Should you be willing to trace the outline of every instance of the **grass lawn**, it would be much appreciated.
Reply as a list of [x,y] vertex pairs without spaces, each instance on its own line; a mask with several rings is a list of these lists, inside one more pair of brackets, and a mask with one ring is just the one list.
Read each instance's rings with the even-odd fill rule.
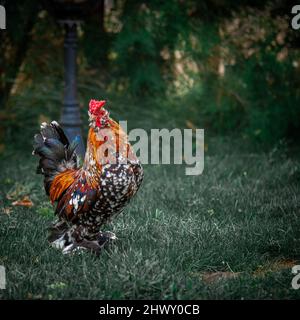
[[[300,290],[292,290],[292,266],[300,262],[300,242],[299,193],[300,163],[279,150],[265,153],[245,153],[242,148],[234,147],[229,142],[211,140],[205,160],[205,169],[201,176],[185,176],[183,166],[145,166],[145,178],[140,191],[121,216],[116,218],[107,228],[117,234],[119,240],[97,258],[87,252],[65,256],[59,251],[50,247],[47,242],[47,227],[53,219],[53,210],[42,189],[42,177],[35,174],[36,158],[32,157],[29,150],[8,152],[1,157],[0,188],[0,265],[6,266],[7,280],[7,290],[0,290],[0,298],[5,299],[192,299],[249,299],[300,298]],[[25,196],[29,196],[34,205],[30,208],[12,206],[13,201]]]

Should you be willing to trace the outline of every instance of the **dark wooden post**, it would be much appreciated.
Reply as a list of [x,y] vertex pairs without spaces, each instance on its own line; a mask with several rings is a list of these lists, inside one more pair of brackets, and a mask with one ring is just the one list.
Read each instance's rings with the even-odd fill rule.
[[84,144],[82,140],[81,121],[79,105],[77,98],[76,66],[77,50],[77,29],[78,21],[66,20],[61,21],[65,28],[64,53],[64,74],[65,79],[64,98],[62,114],[61,119],[61,123],[70,141],[71,141],[77,136],[79,140],[79,144],[76,151],[79,155],[83,159],[85,152]]
[[65,29],[64,50],[64,71],[65,77],[64,98],[61,121],[64,130],[70,141],[78,137],[79,143],[76,151],[79,156],[83,159],[85,152],[85,144],[82,140],[81,123],[79,104],[77,98],[76,68],[77,48],[77,30],[78,24],[88,18],[92,13],[97,12],[99,3],[104,4],[103,0],[41,0],[45,7]]

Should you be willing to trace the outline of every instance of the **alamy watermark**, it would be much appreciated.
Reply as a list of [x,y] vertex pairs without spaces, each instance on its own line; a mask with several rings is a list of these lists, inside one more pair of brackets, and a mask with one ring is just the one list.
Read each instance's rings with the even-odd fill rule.
[[1,265],[0,266],[0,290],[2,289],[6,289],[6,276],[5,267]]
[[300,28],[300,4],[296,5],[294,5],[291,10],[291,13],[294,15],[291,21],[291,25],[294,30],[299,30]]
[[141,128],[134,129],[127,132],[127,121],[119,121],[120,132],[116,132],[109,127],[97,131],[96,138],[100,145],[97,149],[97,157],[102,164],[109,164],[122,163],[126,164],[129,161],[135,161],[134,153],[127,149],[129,142],[142,164],[186,164],[185,175],[201,175],[204,169],[204,129],[183,129],[175,128],[171,130],[165,129],[151,129],[150,134],[145,130]]
[[0,5],[0,29],[6,29],[6,12],[5,7]]
[[292,282],[291,284],[293,289],[298,290],[300,287],[300,265],[295,265],[294,267],[293,265],[292,272],[295,276],[293,277]]

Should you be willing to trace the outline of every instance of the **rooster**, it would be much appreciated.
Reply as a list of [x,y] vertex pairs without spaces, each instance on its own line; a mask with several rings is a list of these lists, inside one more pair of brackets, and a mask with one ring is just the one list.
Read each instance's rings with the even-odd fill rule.
[[117,122],[110,118],[108,111],[104,107],[106,101],[91,100],[89,104],[89,131],[87,141],[87,149],[82,166],[79,165],[79,161],[76,151],[77,144],[76,139],[70,143],[63,130],[57,122],[53,120],[50,124],[42,123],[40,132],[34,136],[33,153],[41,158],[36,173],[44,175],[44,188],[52,203],[57,203],[55,213],[59,219],[50,228],[49,242],[55,247],[61,249],[63,253],[69,253],[83,248],[99,254],[104,245],[117,237],[110,231],[102,232],[101,227],[122,211],[131,198],[135,195],[139,188],[143,179],[143,169],[131,146],[128,142],[127,136]]

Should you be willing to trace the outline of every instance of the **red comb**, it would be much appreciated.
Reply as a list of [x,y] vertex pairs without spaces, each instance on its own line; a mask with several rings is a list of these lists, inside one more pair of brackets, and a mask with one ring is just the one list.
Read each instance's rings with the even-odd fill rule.
[[92,99],[91,101],[90,99],[89,106],[89,112],[94,115],[98,113],[102,107],[106,104],[106,101],[104,100],[99,101]]

